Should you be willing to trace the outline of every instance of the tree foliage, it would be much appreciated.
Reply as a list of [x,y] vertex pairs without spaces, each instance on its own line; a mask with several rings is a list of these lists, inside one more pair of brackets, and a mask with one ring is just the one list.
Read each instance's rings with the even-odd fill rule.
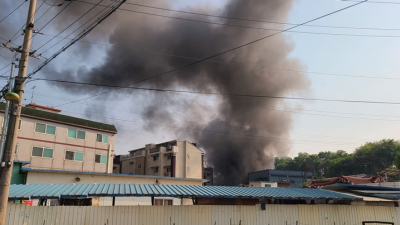
[[400,168],[400,142],[392,139],[385,139],[375,142],[368,142],[360,147],[356,148],[354,152],[350,154],[345,151],[341,150],[334,152],[327,151],[316,154],[300,153],[295,157],[275,157],[275,169],[280,170],[292,170],[308,172],[313,172],[315,179],[321,179],[327,177],[333,177],[338,176],[341,174],[346,175],[367,173],[365,174],[373,174],[379,172],[384,169],[395,167]]

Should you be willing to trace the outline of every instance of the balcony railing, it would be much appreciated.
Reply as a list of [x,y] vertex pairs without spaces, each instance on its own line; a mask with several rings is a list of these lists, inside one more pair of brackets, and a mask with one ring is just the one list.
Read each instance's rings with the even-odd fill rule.
[[153,153],[161,151],[160,150],[160,148],[152,148],[154,149],[150,149],[150,153]]

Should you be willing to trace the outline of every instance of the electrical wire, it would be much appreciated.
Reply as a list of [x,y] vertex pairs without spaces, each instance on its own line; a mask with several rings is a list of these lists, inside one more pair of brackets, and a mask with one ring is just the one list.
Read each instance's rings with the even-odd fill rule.
[[[295,97],[274,96],[268,95],[262,95],[244,94],[226,93],[208,92],[192,91],[178,90],[166,89],[150,88],[146,88],[126,86],[117,85],[101,84],[92,83],[84,82],[79,82],[62,80],[58,80],[43,78],[37,78],[31,80],[42,80],[46,81],[63,83],[85,85],[114,88],[122,89],[123,88],[139,90],[151,91],[162,92],[185,93],[198,94],[210,95],[227,96],[241,97],[262,98],[280,99],[291,100],[295,100],[316,101],[333,102],[352,103],[356,103],[379,104],[400,105],[400,102],[377,101],[359,100],[332,99],[313,98]],[[65,105],[61,104],[57,106]]]
[[[11,42],[15,41],[16,37],[17,39],[16,35],[26,27],[26,23],[24,23],[24,25],[12,36],[9,40],[9,42]],[[42,2],[42,4],[36,9],[31,18],[35,16],[36,14],[44,4],[44,2]]]
[[[62,38],[62,39],[48,48],[46,49],[42,52],[39,54],[41,55],[43,54],[66,39],[68,39],[73,40],[77,38],[67,38],[77,31],[83,27],[88,23],[94,19],[99,15],[103,13],[107,10],[113,7],[112,4],[113,4],[112,2],[109,6],[100,11],[84,23],[69,34],[67,36],[63,37]],[[54,36],[54,37],[59,38],[61,37],[58,37]],[[81,41],[83,40],[79,40],[77,41]],[[42,45],[40,48],[43,47]],[[101,1],[98,3],[99,4]]]
[[[386,2],[376,1],[370,1],[368,0],[368,3],[372,3],[385,4],[400,4],[400,2],[388,2],[384,1]],[[341,1],[356,2],[360,2],[362,1],[354,0],[341,0]]]
[[80,34],[77,35],[76,39],[74,39],[50,57],[44,61],[44,62],[25,77],[25,79],[29,79],[33,76],[49,63],[63,52],[74,44],[78,41],[83,38],[87,35],[96,27],[118,9],[126,0],[121,0],[123,1],[116,1],[114,5],[105,13],[90,25],[87,29],[83,30]]
[[[251,22],[266,23],[272,24],[287,25],[299,25],[295,23],[278,22],[275,22],[263,20],[249,19],[245,18],[233,17],[217,15],[214,15],[202,13],[191,12],[179,10],[175,10],[167,8],[158,7],[146,5],[135,3],[126,2],[125,4],[130,5],[138,6],[142,7],[155,9],[173,12],[177,12],[187,14],[203,16],[218,18],[235,20]],[[345,29],[368,30],[400,30],[400,29],[394,28],[374,28],[352,27],[335,26],[321,25],[313,25],[309,24],[311,25],[303,25],[303,26],[307,27],[311,27],[332,28]],[[86,3],[89,4],[93,4],[91,3],[79,0],[75,0],[78,2]],[[359,2],[361,1],[356,1]]]
[[[237,20],[242,21],[252,22],[265,23],[273,24],[286,25],[299,25],[295,23],[278,22],[275,22],[263,20],[251,19],[235,17],[224,16],[218,15],[214,15],[202,13],[191,12],[179,10],[175,10],[167,8],[158,7],[140,4],[127,2],[124,4],[138,6],[148,8],[173,12],[175,12],[194,15],[211,17],[225,19]],[[400,30],[399,28],[375,28],[353,27],[337,26],[319,25],[304,25],[302,26],[309,27],[314,27],[329,28],[346,29],[367,30],[384,30],[388,31],[393,30]],[[93,3],[80,0],[76,0],[74,1],[89,4],[95,4]],[[119,9],[122,10],[126,10],[124,9]],[[359,2],[361,1],[356,1]]]
[[[135,13],[142,14],[150,16],[154,16],[172,19],[187,21],[199,23],[216,25],[232,27],[248,29],[262,30],[273,31],[282,31],[284,30],[268,28],[260,27],[255,27],[240,25],[221,23],[205,21],[177,17],[171,16],[159,15],[159,14],[143,12],[132,10],[120,8],[119,10],[124,11]],[[339,36],[360,37],[370,37],[391,38],[399,38],[400,36],[398,35],[375,35],[357,34],[335,33],[318,32],[298,31],[285,31],[291,33],[305,34],[324,35]],[[89,4],[95,4],[82,1],[77,1]],[[400,30],[400,29],[392,29],[395,30]],[[103,5],[98,5],[101,6],[106,7]],[[367,29],[371,29],[369,28],[364,28]]]
[[[44,3],[50,6],[62,6],[65,2],[67,0],[65,0],[61,3],[59,4],[55,4],[53,5],[46,2],[46,0],[43,0]],[[57,3],[58,1],[58,0],[55,2]]]
[[18,9],[27,1],[23,0],[23,2],[17,7],[8,14],[2,19],[1,18],[0,23],[2,22],[7,18]]
[[[344,74],[328,73],[320,72],[304,71],[287,69],[277,68],[268,67],[245,63],[228,62],[222,61],[212,60],[208,60],[205,62],[217,63],[221,64],[234,65],[252,67],[269,70],[273,70],[289,72],[296,73],[305,73],[322,75],[333,76],[337,76],[353,78],[364,78],[373,79],[396,80],[400,80],[400,78],[394,77],[376,77],[370,76],[352,75]],[[158,52],[146,50],[141,50],[138,48],[134,48],[133,51],[145,52],[146,53],[155,54],[172,57],[187,59],[195,60],[199,60],[202,58],[197,58],[191,57],[172,54]],[[80,42],[87,43],[91,44],[104,46],[123,49],[125,47],[120,47],[113,45],[105,43],[101,43],[83,40],[78,41]],[[66,39],[73,40],[73,38],[68,38],[68,36],[64,37],[56,37],[56,35],[44,34],[42,35],[49,36],[59,38],[64,38],[41,53],[42,58],[45,52],[49,50],[62,41]]]
[[100,0],[100,1],[86,12],[77,19],[72,23],[64,29],[61,31],[55,36],[46,42],[35,50],[36,51],[40,49],[50,42],[56,38],[65,31],[69,28],[76,23],[86,15],[89,13],[100,4],[103,0]]
[[[149,77],[135,82],[131,84],[126,86],[127,87],[161,76],[167,74],[178,71],[191,66],[208,60],[213,58],[224,54],[238,49],[252,44],[263,40],[274,36],[285,32],[296,28],[301,26],[315,21],[326,17],[331,15],[342,11],[356,6],[363,3],[364,2],[360,2],[340,9],[324,15],[295,26],[286,29],[269,35],[263,37],[246,43],[219,53],[213,55],[182,66],[176,68],[159,74],[155,75]],[[99,96],[100,95],[104,94],[109,93],[116,90],[112,90],[110,91],[104,92],[84,98],[62,104],[61,105],[71,104],[71,103],[80,101]]]

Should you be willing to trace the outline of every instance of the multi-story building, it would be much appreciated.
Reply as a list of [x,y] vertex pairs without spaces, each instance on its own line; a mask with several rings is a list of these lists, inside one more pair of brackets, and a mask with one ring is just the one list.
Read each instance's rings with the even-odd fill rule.
[[214,181],[213,183],[213,176],[214,178],[213,172],[213,168],[211,167],[206,167],[205,169],[204,167],[204,172],[203,179],[209,180],[204,184],[207,185],[213,185]]
[[278,187],[285,187],[300,188],[303,182],[314,180],[313,179],[313,173],[311,172],[295,171],[289,171],[279,170],[267,169],[269,170],[265,170],[248,173],[248,181],[250,182],[259,181],[276,182],[278,183]]
[[[27,167],[42,169],[55,170],[87,171],[92,172],[112,172],[112,166],[114,138],[117,131],[114,125],[84,119],[61,114],[61,110],[34,104],[30,104],[22,107],[17,140],[15,151],[14,164],[15,178],[18,177],[17,173],[22,165],[18,162],[25,163]],[[0,103],[0,107],[1,125],[3,123],[5,103]]]
[[203,159],[204,151],[196,147],[196,144],[185,141],[175,140],[159,144],[148,144],[143,148],[131,150],[128,155],[120,155],[120,165],[113,166],[116,168],[120,168],[120,173],[125,174],[151,175],[190,178],[203,178]]

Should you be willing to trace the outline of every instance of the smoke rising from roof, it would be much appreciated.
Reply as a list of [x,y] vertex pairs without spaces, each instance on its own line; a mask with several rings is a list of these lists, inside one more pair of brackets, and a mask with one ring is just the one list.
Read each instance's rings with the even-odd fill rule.
[[[248,172],[273,167],[273,155],[286,155],[291,149],[291,142],[280,137],[289,133],[292,126],[292,114],[267,109],[286,106],[282,99],[274,99],[224,96],[216,97],[180,94],[145,92],[126,90],[113,95],[141,94],[148,102],[143,106],[142,118],[149,123],[143,127],[149,131],[162,129],[167,132],[173,132],[177,138],[191,140],[206,151],[206,160],[218,175],[217,181],[221,184],[236,184],[245,181]],[[79,81],[118,85],[127,85],[137,81],[193,62],[193,58],[204,58],[270,34],[275,31],[254,30],[175,20],[117,11],[118,16],[112,18],[114,27],[108,39],[111,44],[103,63],[92,68],[83,67],[60,71],[47,69],[47,76]],[[259,67],[283,68],[302,71],[303,67],[300,61],[289,56],[295,46],[281,34],[251,45],[217,57],[212,60],[230,63],[203,62],[190,67],[143,82],[135,86],[168,89],[172,89],[226,93],[283,96],[308,91],[309,79],[303,74],[288,74],[281,71],[264,69]],[[285,22],[294,0],[228,0],[220,14],[233,17]],[[98,93],[105,90],[99,87],[56,84],[67,91],[79,93]],[[190,11],[209,13],[210,7],[205,5],[186,9]],[[174,1],[152,1],[152,5],[170,8]],[[215,21],[211,18],[178,14],[180,17],[200,19],[206,21]],[[243,24],[250,24],[239,21],[218,19],[218,23]],[[87,54],[86,48],[82,48],[77,54]],[[149,53],[149,51],[168,54],[168,55]],[[175,57],[170,55],[190,57],[189,58]],[[156,126],[151,124],[162,124],[166,126]],[[132,8],[128,4],[122,8]],[[264,25],[257,22],[258,27]],[[274,28],[284,28],[275,25]],[[100,30],[106,32],[103,26]]]

